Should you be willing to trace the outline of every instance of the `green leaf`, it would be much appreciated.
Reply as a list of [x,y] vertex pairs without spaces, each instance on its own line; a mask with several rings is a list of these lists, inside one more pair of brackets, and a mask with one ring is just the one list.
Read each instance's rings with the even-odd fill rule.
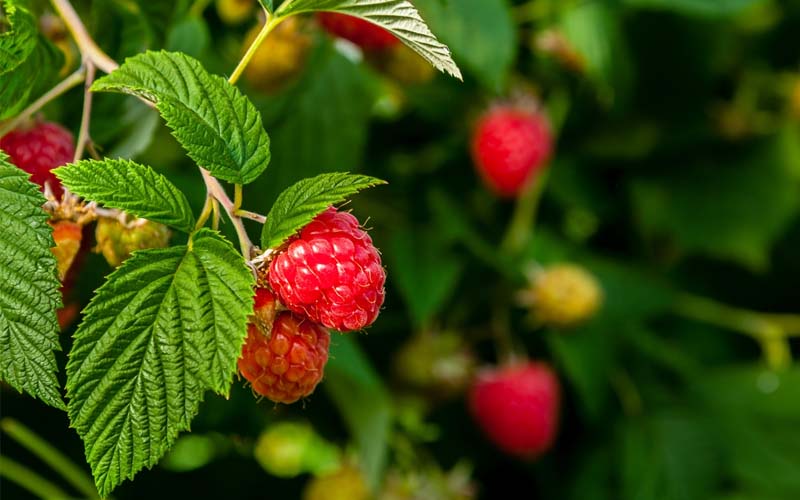
[[740,13],[750,7],[763,2],[763,0],[623,0],[625,4],[635,7],[670,10],[684,14],[693,16],[714,18],[715,17],[726,17]]
[[330,356],[326,369],[324,388],[337,406],[359,448],[362,469],[370,484],[375,487],[380,483],[388,454],[388,441],[392,418],[391,401],[386,387],[362,350],[351,336],[338,335],[331,339]]
[[410,1],[403,0],[288,0],[277,9],[276,16],[281,17],[316,11],[334,11],[361,18],[384,28],[392,33],[408,46],[432,64],[436,68],[457,78],[463,79],[460,70],[452,59],[449,48],[438,41]]
[[347,197],[360,191],[386,182],[373,177],[343,173],[329,173],[302,180],[287,189],[279,196],[267,216],[267,220],[263,227],[261,242],[264,249],[277,247],[330,206],[345,201]]
[[392,232],[388,255],[390,263],[390,273],[396,278],[392,281],[397,287],[406,302],[412,318],[417,326],[425,325],[433,316],[439,312],[456,291],[457,283],[464,270],[464,261],[449,251],[440,234],[432,229],[415,228],[401,229]]
[[155,103],[176,138],[198,164],[206,168],[216,177],[233,183],[246,184],[256,180],[270,162],[270,140],[262,125],[260,113],[238,89],[222,77],[209,74],[199,61],[181,53],[149,51],[127,59],[116,71],[96,81],[92,87],[93,91],[119,92],[135,95]]
[[207,388],[225,394],[229,389],[246,332],[247,318],[252,309],[253,276],[231,244],[213,231],[201,230],[193,235],[188,246],[137,252],[107,279],[86,309],[84,319],[77,331],[67,367],[70,421],[85,443],[87,457],[101,496],[106,496],[125,479],[131,479],[141,468],[153,466],[175,441],[180,432],[188,429]]
[[0,76],[14,69],[24,62],[31,54],[37,43],[37,35],[36,20],[27,8],[27,2],[15,0],[3,0],[2,7],[5,12],[6,20],[11,29],[0,34]]
[[56,375],[57,367],[54,351],[60,350],[59,337],[60,330],[55,312],[61,304],[60,284],[56,276],[56,260],[49,248],[54,246],[47,214],[41,208],[45,201],[37,186],[28,181],[28,174],[10,164],[6,155],[0,150],[0,215],[3,221],[3,229],[0,233],[0,275],[3,285],[0,290],[0,378],[16,389],[27,393],[56,408],[65,409]]
[[63,56],[60,51],[42,36],[38,36],[38,41],[28,58],[12,71],[3,75],[0,79],[0,119],[6,119],[14,116],[24,108],[30,100],[39,96],[52,86],[63,63]]
[[793,219],[800,202],[797,188],[798,184],[789,161],[777,146],[759,150],[759,154],[722,165],[701,165],[675,169],[668,174],[639,179],[633,183],[632,193],[641,228],[647,237],[670,241],[680,250],[736,261],[753,270],[764,270],[768,265],[771,246],[783,233]]
[[188,201],[183,193],[166,178],[149,167],[127,160],[106,159],[101,161],[85,160],[53,170],[55,174],[67,188],[80,196],[112,208],[123,210],[133,215],[165,224],[185,232],[191,232],[195,226],[195,219]]
[[487,87],[495,91],[501,91],[506,82],[516,54],[517,42],[516,29],[507,0],[460,0],[456,1],[428,0],[415,0],[414,4],[433,30],[452,50],[456,60],[472,73]]
[[274,10],[273,0],[259,0],[259,2],[262,6],[267,12],[272,13]]

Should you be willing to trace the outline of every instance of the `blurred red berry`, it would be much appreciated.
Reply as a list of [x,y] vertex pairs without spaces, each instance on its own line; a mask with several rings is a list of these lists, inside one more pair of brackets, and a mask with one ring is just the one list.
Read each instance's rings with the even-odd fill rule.
[[47,182],[56,197],[61,197],[62,189],[60,182],[52,173],[53,169],[73,161],[75,150],[73,137],[71,133],[59,125],[51,122],[37,122],[32,127],[17,129],[0,138],[0,148],[8,154],[12,163],[23,170],[31,174],[31,180],[43,187]]
[[249,324],[247,339],[241,356],[238,362],[239,371],[251,384],[255,392],[277,403],[292,403],[311,394],[323,377],[324,367],[327,361],[330,338],[328,331],[315,323],[289,312],[281,312],[276,317],[269,332],[265,332],[254,323]]
[[505,452],[526,459],[535,458],[548,450],[555,439],[558,425],[560,394],[560,389],[557,377],[550,367],[545,363],[528,362],[482,372],[477,378],[470,391],[469,404],[473,416],[492,442]]
[[542,114],[511,106],[500,106],[492,109],[479,119],[472,138],[472,155],[478,171],[491,190],[503,197],[516,197],[546,164],[552,152],[553,140],[547,120]]
[[358,221],[352,214],[338,211],[332,207],[317,217],[290,240],[288,247],[271,262],[269,273],[269,284],[287,308],[327,327],[342,331],[360,330],[372,324],[377,317],[384,300],[384,286],[386,277],[379,253],[368,234],[360,228]]
[[396,45],[401,42],[394,35],[385,29],[361,18],[333,12],[319,12],[318,17],[320,23],[328,33],[349,40],[366,51],[373,51],[386,49]]

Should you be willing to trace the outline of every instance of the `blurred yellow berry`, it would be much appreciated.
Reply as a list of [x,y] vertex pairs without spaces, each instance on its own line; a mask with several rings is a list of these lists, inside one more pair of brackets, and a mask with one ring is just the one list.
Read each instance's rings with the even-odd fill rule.
[[216,7],[218,15],[223,22],[228,25],[237,25],[242,23],[252,16],[251,14],[255,5],[255,0],[216,0]]
[[432,80],[436,74],[435,68],[418,54],[401,42],[385,50],[367,54],[369,62],[376,68],[390,78],[402,84],[409,85],[417,85],[426,83]]
[[564,328],[577,325],[589,319],[597,312],[602,302],[602,291],[600,285],[595,277],[582,267],[572,264],[558,264],[533,273],[531,277],[531,286],[520,294],[521,303],[529,307],[535,319],[543,324]]
[[135,219],[125,224],[116,219],[108,218],[102,218],[97,222],[96,235],[97,244],[95,251],[102,254],[113,268],[122,264],[134,251],[152,248],[163,248],[168,245],[171,234],[169,229],[164,225],[144,219]]
[[[301,30],[301,23],[299,19],[293,17],[285,20],[267,37],[257,50],[244,72],[245,78],[253,88],[266,93],[273,93],[279,90],[302,72],[311,44],[311,38]],[[261,26],[256,26],[246,35],[243,50],[247,50],[261,30]]]
[[303,500],[368,500],[371,496],[363,475],[358,468],[351,465],[346,465],[336,471],[313,478],[307,485],[304,491]]
[[800,120],[800,77],[798,77],[793,84],[792,87],[789,100],[789,106],[791,115],[795,118]]

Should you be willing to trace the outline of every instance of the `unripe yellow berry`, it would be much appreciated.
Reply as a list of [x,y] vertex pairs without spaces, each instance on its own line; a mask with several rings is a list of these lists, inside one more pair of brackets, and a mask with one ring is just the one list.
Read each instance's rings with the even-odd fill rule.
[[[308,52],[311,46],[311,38],[301,31],[300,20],[293,17],[285,20],[267,37],[257,50],[244,72],[245,79],[254,88],[265,93],[273,93],[279,90],[302,72]],[[245,37],[243,48],[244,51],[251,45],[261,30],[261,26],[255,26]]]
[[582,267],[571,264],[558,264],[533,273],[531,287],[521,294],[522,302],[529,307],[535,319],[543,324],[561,328],[565,328],[577,325],[591,318],[599,310],[602,300],[602,291],[600,285],[595,277]]
[[143,219],[136,219],[126,224],[112,218],[102,218],[97,222],[96,235],[97,244],[95,251],[103,254],[109,264],[113,267],[119,267],[134,251],[153,248],[165,248],[168,244],[171,233],[167,227],[158,223]]
[[306,487],[303,496],[303,500],[368,500],[371,496],[362,473],[355,467],[351,465],[346,465],[335,472],[313,478]]
[[255,0],[216,0],[216,6],[217,12],[221,20],[228,25],[237,25],[242,23],[251,17],[252,12],[255,5]]

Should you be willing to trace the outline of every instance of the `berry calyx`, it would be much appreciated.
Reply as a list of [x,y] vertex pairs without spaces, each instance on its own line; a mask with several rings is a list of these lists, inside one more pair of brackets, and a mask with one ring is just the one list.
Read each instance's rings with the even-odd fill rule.
[[57,264],[58,276],[60,281],[64,282],[71,267],[81,248],[83,226],[75,222],[67,220],[60,220],[58,221],[47,221],[53,228],[53,238],[56,245],[51,250],[56,258]]
[[250,382],[255,392],[277,403],[292,403],[311,394],[323,377],[324,367],[327,362],[330,336],[326,329],[300,316],[287,311],[278,313],[266,332],[263,328],[263,321],[275,312],[276,304],[272,295],[267,289],[257,290],[256,307],[254,311],[254,320],[248,327],[248,333],[242,354],[238,361],[238,368],[243,377]]
[[351,213],[339,212],[332,207],[319,215],[290,240],[286,249],[271,262],[269,270],[269,284],[284,305],[291,311],[304,315],[323,326],[341,331],[360,330],[372,324],[377,317],[384,300],[386,275],[381,263],[381,258],[370,237],[359,225],[358,221]]
[[63,190],[60,182],[51,171],[56,168],[72,161],[75,153],[74,139],[71,133],[57,124],[49,122],[37,122],[31,126],[17,129],[0,138],[0,148],[9,155],[11,163],[31,174],[31,181],[41,186],[43,190],[46,184],[58,199],[61,195]]
[[125,224],[116,219],[108,218],[99,218],[95,234],[97,243],[95,251],[102,254],[112,267],[117,267],[127,260],[134,251],[153,248],[163,248],[167,246],[171,235],[170,231],[165,225],[144,219],[135,219]]
[[527,362],[494,369],[485,370],[478,375],[469,395],[469,405],[474,418],[492,442],[506,453],[525,459],[533,459],[547,451],[553,444],[558,426],[560,395],[560,387],[556,375],[546,363]]
[[493,108],[479,119],[472,138],[472,155],[478,172],[490,189],[502,197],[517,197],[546,164],[552,153],[553,141],[549,125],[545,117],[540,113],[531,111],[522,107],[504,105]]
[[389,48],[400,43],[399,39],[385,29],[361,18],[333,12],[319,12],[318,17],[319,22],[328,33],[350,41],[366,51],[376,51]]
[[529,288],[520,294],[521,304],[529,307],[535,321],[543,324],[561,328],[573,327],[586,321],[592,317],[600,307],[602,302],[602,290],[596,278],[584,268],[573,264],[558,264],[531,273],[530,280],[531,284]]

